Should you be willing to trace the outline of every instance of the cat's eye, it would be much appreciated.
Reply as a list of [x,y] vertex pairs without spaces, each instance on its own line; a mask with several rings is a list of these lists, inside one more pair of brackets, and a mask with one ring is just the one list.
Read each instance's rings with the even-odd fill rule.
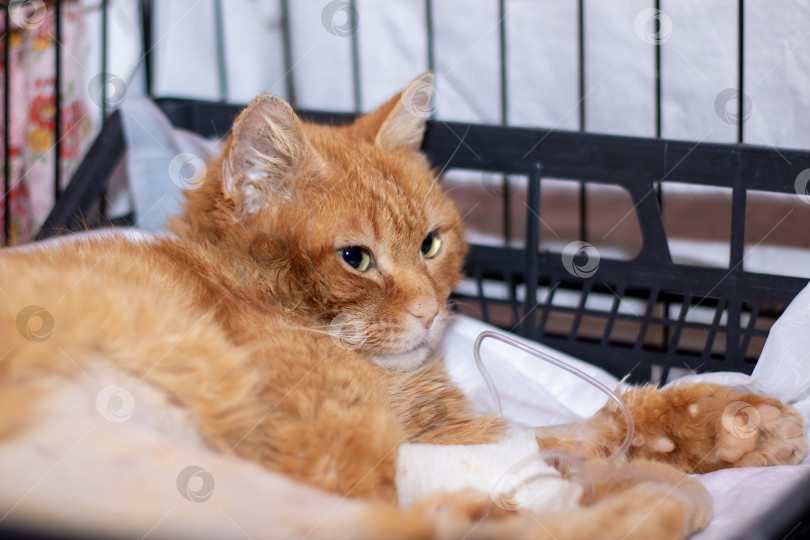
[[372,260],[370,252],[365,248],[357,246],[351,246],[338,249],[337,251],[341,258],[348,264],[359,271],[364,272],[370,268]]
[[425,259],[429,259],[435,257],[439,252],[442,245],[442,241],[438,231],[433,231],[426,236],[422,243],[421,252]]

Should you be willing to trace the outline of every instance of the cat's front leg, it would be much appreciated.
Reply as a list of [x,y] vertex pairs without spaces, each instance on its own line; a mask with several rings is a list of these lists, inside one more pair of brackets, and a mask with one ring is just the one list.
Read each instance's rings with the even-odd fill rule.
[[459,444],[463,445],[495,443],[502,438],[509,423],[499,415],[478,415],[471,401],[450,379],[445,370],[442,361],[430,362],[419,370],[405,374],[392,374],[395,390],[392,404],[394,411],[400,419],[407,442],[414,442],[436,444]]
[[685,475],[681,472],[663,464],[645,460],[637,460],[630,463],[596,459],[585,461],[585,470],[591,481],[580,502],[584,510],[591,512],[591,516],[570,516],[579,538],[615,537],[620,538],[685,538],[707,526],[711,519],[713,510],[711,495],[701,483]]
[[[796,409],[775,399],[760,395],[738,393],[725,386],[705,383],[684,383],[662,390],[652,386],[634,388],[621,395],[633,415],[635,434],[628,455],[632,458],[646,458],[665,462],[691,473],[702,473],[732,467],[797,464],[807,452],[808,443],[803,419]],[[580,424],[540,430],[538,440],[543,448],[560,448],[585,457],[607,456],[617,449],[625,436],[625,421],[615,405],[609,403],[591,418]]]

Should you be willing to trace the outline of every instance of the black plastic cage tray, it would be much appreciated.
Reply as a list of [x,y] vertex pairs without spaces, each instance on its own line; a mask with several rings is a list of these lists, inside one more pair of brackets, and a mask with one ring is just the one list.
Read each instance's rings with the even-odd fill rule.
[[[810,153],[734,144],[712,144],[446,122],[429,122],[423,150],[439,170],[464,169],[528,176],[525,246],[539,246],[541,185],[548,176],[619,186],[629,193],[639,220],[643,245],[633,260],[601,259],[596,272],[570,272],[561,254],[533,249],[472,245],[466,270],[475,285],[476,294],[457,295],[456,302],[480,318],[600,366],[620,377],[628,375],[631,382],[650,382],[656,365],[665,379],[671,368],[685,368],[696,371],[753,371],[758,354],[751,340],[764,340],[773,321],[809,280],[802,278],[754,273],[743,270],[746,194],[752,190],[796,195],[794,181],[800,172],[810,167]],[[657,191],[661,182],[674,177],[680,182],[730,188],[732,194],[730,260],[728,268],[713,268],[674,263],[668,249]],[[126,152],[119,112],[111,114],[103,129],[39,233],[39,238],[106,223],[96,210],[107,180]],[[803,538],[810,534],[810,477],[781,501],[775,501],[771,515],[746,534],[745,538]],[[155,100],[174,125],[209,137],[226,135],[240,106],[164,98]],[[314,121],[338,123],[352,121],[353,115],[302,111],[300,115]],[[576,306],[557,304],[554,296],[564,290],[578,295]],[[710,320],[696,321],[687,314],[696,307],[711,310]],[[637,313],[628,313],[619,307],[626,298],[645,306]],[[610,298],[609,307],[595,309],[587,299],[597,295]],[[564,332],[548,322],[560,316],[569,322]],[[634,330],[619,337],[613,333],[618,324]],[[491,281],[501,285],[499,294],[487,294]],[[692,333],[691,345],[684,346],[682,337],[686,331]],[[649,329],[654,327],[660,339],[648,340]],[[694,346],[694,335],[704,336],[698,346]],[[510,192],[502,190],[505,206]],[[587,333],[581,321],[590,320]]]

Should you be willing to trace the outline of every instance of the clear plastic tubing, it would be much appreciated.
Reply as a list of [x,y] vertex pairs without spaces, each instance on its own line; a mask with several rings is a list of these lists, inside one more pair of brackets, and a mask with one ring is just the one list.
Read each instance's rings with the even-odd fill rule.
[[627,428],[625,438],[622,445],[607,459],[620,459],[624,457],[632,442],[634,435],[634,424],[629,410],[619,396],[599,381],[568,364],[541,351],[528,346],[511,337],[492,331],[483,331],[477,338],[474,345],[474,357],[478,368],[496,402],[499,415],[502,415],[502,407],[499,395],[492,380],[481,359],[480,348],[483,341],[487,338],[492,338],[512,346],[547,362],[572,374],[596,387],[609,397],[618,407],[625,419]]

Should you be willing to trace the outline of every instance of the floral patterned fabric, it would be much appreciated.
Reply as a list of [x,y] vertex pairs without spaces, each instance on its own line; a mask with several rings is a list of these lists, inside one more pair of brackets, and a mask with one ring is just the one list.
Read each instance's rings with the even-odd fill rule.
[[[9,62],[9,118],[5,118],[0,106],[0,125],[9,122],[10,157],[7,165],[0,150],[0,175],[5,174],[5,168],[10,167],[11,190],[7,194],[0,179],[0,235],[2,231],[4,206],[3,197],[9,197],[11,224],[8,238],[2,238],[1,243],[13,245],[30,240],[49,213],[54,203],[54,158],[57,146],[55,138],[56,113],[55,78],[55,11],[52,3],[38,5],[38,11],[10,12],[10,50],[6,52],[0,39],[0,101],[4,90],[3,71],[4,63]],[[62,131],[59,143],[61,162],[58,178],[63,189],[80,161],[93,134],[93,124],[88,115],[87,93],[82,66],[86,52],[85,29],[81,6],[76,2],[62,2],[62,82],[60,111],[62,122]],[[3,133],[0,129],[0,149],[3,143]]]

